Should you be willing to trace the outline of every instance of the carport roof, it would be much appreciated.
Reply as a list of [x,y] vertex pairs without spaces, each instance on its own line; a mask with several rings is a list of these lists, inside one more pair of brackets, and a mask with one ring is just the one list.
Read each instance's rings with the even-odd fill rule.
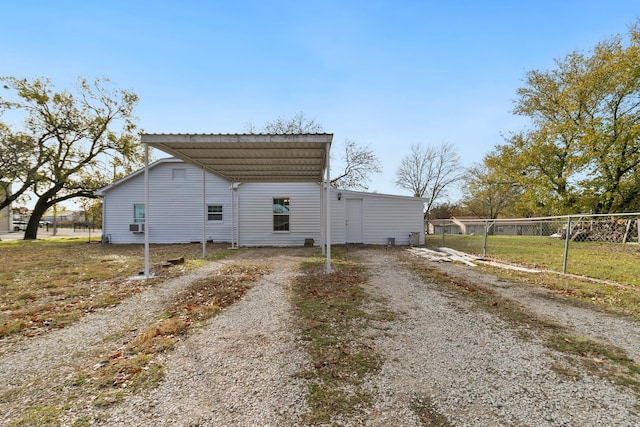
[[328,153],[334,134],[290,134],[285,135],[263,134],[143,134],[141,140],[149,146],[159,149],[185,161],[199,166],[232,182],[323,182]]

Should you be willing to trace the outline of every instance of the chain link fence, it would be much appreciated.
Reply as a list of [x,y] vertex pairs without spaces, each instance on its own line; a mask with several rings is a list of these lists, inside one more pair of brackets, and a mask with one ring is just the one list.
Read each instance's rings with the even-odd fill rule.
[[[640,277],[640,212],[608,215],[576,215],[553,217],[506,219],[495,220],[455,218],[429,221],[425,245],[435,247],[448,247],[469,253],[516,263],[527,266],[589,276],[606,280],[620,280],[620,275],[615,270],[630,271]],[[640,284],[640,279],[632,277],[631,282]]]

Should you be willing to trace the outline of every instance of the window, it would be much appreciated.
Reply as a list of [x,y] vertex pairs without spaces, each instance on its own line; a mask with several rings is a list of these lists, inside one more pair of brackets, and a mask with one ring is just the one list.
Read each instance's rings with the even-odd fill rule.
[[172,169],[172,180],[186,180],[186,169],[181,169],[176,168]]
[[222,221],[223,219],[223,206],[219,204],[217,205],[208,205],[207,208],[207,217],[209,221]]
[[289,231],[289,198],[273,198],[273,231]]
[[144,204],[134,204],[134,210],[133,214],[134,219],[134,223],[140,223],[145,222],[145,208]]

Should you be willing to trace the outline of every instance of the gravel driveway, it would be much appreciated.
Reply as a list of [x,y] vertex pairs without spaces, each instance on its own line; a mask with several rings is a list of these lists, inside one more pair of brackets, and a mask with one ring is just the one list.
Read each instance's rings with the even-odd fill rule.
[[[640,405],[638,395],[607,380],[590,375],[579,366],[570,366],[577,375],[569,376],[558,373],[558,365],[572,364],[566,355],[547,349],[534,331],[526,333],[435,284],[425,283],[412,273],[400,251],[401,250],[356,249],[354,253],[371,273],[366,289],[381,304],[399,315],[370,334],[385,362],[378,374],[368,379],[367,387],[377,395],[373,405],[359,418],[338,422],[345,425],[391,426],[421,426],[430,421],[415,408],[425,404],[457,426],[640,426]],[[237,256],[261,257],[275,269],[251,289],[245,298],[208,322],[207,326],[187,338],[161,360],[167,375],[157,388],[104,410],[86,406],[92,425],[117,426],[300,426],[306,409],[306,381],[295,376],[307,363],[292,322],[293,313],[288,301],[290,279],[296,274],[294,267],[308,251],[301,248],[282,251],[240,250]],[[23,406],[55,394],[55,386],[71,379],[78,368],[91,365],[114,336],[121,338],[132,325],[141,325],[155,317],[171,294],[177,292],[186,282],[208,274],[230,260],[210,264],[194,273],[166,282],[111,309],[89,315],[75,325],[32,340],[4,345],[0,362],[0,425],[10,425]],[[578,333],[607,340],[626,350],[636,363],[640,363],[640,325],[636,322],[566,305],[536,289],[497,280],[461,266],[437,264],[433,266],[472,279],[521,302],[527,308],[570,327]],[[81,414],[72,411],[64,421],[70,426]],[[415,257],[410,262],[428,262]]]

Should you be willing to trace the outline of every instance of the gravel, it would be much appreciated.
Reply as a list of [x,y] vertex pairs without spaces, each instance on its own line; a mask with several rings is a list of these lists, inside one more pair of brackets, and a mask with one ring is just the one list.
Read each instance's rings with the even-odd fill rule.
[[[563,355],[545,348],[535,336],[524,338],[510,325],[486,313],[472,308],[470,304],[443,293],[438,286],[423,283],[403,268],[389,268],[395,263],[391,256],[372,253],[366,257],[371,261],[372,279],[369,289],[372,294],[385,298],[390,308],[403,314],[386,334],[377,339],[378,348],[387,360],[380,375],[372,380],[372,388],[378,390],[380,398],[376,405],[380,421],[369,425],[420,425],[410,410],[411,403],[421,399],[430,401],[435,410],[445,416],[455,426],[639,426],[638,396],[607,381],[587,374]],[[583,318],[585,310],[569,306],[558,307],[558,302],[539,297],[537,290],[533,290],[537,298],[529,298],[527,307],[559,320],[572,319],[566,326],[575,326],[575,320]],[[637,336],[639,324],[590,311],[591,322],[590,335],[603,337],[613,328],[619,328],[619,332]],[[576,377],[568,377],[556,373],[552,366],[562,365],[579,373]],[[447,264],[436,266],[461,275],[469,269]],[[627,350],[637,352],[640,340],[632,340]],[[526,289],[502,282],[502,286],[519,288],[519,295],[526,293]],[[495,278],[484,277],[486,285],[495,282]],[[551,302],[555,309],[551,312],[546,305]],[[482,276],[476,275],[474,280],[481,280]]]
[[280,256],[275,262],[278,270],[266,277],[249,291],[245,298],[232,306],[215,320],[160,361],[167,373],[167,377],[156,390],[146,396],[138,396],[111,410],[105,426],[201,426],[243,425],[280,426],[299,419],[307,409],[305,398],[305,384],[293,376],[305,367],[305,355],[297,345],[289,308],[287,286],[290,277],[293,260]]
[[[607,380],[587,373],[572,357],[547,349],[533,328],[526,333],[437,286],[420,280],[403,265],[395,250],[365,249],[355,250],[372,274],[366,288],[379,305],[398,314],[395,320],[381,321],[366,331],[385,361],[380,372],[368,378],[365,385],[375,396],[373,404],[361,415],[347,420],[335,419],[337,425],[398,426],[419,426],[438,413],[457,426],[640,426],[638,395]],[[158,387],[103,410],[87,405],[87,414],[70,414],[64,424],[70,426],[79,415],[91,416],[93,425],[116,426],[301,426],[307,409],[305,380],[294,375],[307,367],[307,361],[292,318],[294,314],[288,300],[290,279],[296,274],[293,267],[307,251],[301,249],[277,250],[240,250],[235,258],[246,256],[261,257],[275,269],[251,289],[245,297],[192,334],[159,361],[164,367],[166,377]],[[188,275],[168,281],[113,308],[89,315],[71,327],[17,343],[6,343],[0,362],[0,425],[9,425],[28,403],[56,394],[54,385],[67,382],[80,367],[90,366],[114,341],[123,340],[131,327],[153,321],[167,299],[187,282],[214,272],[222,263],[216,262]],[[586,335],[606,340],[624,349],[640,364],[640,323],[568,305],[548,297],[544,291],[499,280],[456,264],[433,264],[438,268],[470,278],[521,302],[527,308]],[[416,257],[414,262],[429,262]]]

